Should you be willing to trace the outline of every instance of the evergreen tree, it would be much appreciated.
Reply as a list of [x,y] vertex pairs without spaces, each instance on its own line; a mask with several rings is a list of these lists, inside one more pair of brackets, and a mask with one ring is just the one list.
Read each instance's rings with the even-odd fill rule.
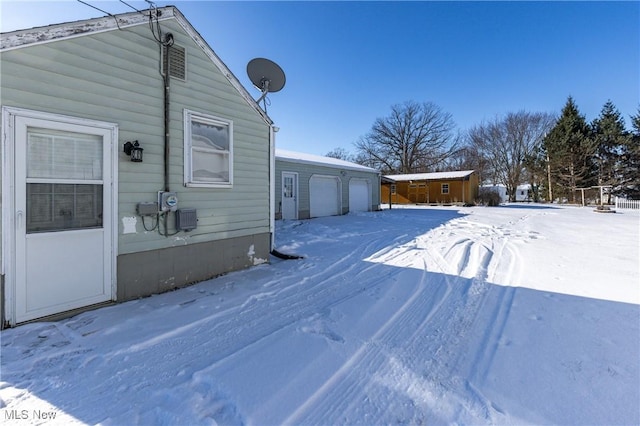
[[[616,193],[620,192],[621,173],[624,166],[622,159],[623,152],[628,143],[629,135],[626,131],[623,117],[616,109],[613,103],[609,100],[603,107],[599,117],[592,122],[592,134],[596,149],[595,159],[597,168],[597,185],[611,185]],[[610,195],[612,191],[609,191],[609,198],[608,202],[611,203]]]
[[576,188],[590,187],[595,184],[595,171],[594,162],[595,146],[590,136],[590,129],[583,115],[581,115],[572,97],[569,97],[555,125],[545,138],[544,147],[548,155],[550,173],[554,188],[554,198],[566,197],[576,203]]
[[636,115],[631,117],[632,130],[623,147],[621,155],[620,180],[620,194],[632,199],[640,199],[640,106]]

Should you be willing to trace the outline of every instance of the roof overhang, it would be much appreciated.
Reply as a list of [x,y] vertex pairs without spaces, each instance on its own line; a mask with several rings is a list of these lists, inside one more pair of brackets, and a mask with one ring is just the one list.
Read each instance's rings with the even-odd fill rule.
[[213,50],[198,32],[174,5],[136,12],[125,13],[65,23],[56,24],[4,33],[0,36],[0,52],[9,51],[52,42],[74,38],[141,25],[148,25],[155,12],[159,23],[174,19],[202,50],[205,54],[218,68],[251,108],[255,110],[268,125],[273,125],[273,121],[260,107],[246,89]]
[[307,164],[356,171],[380,174],[378,170],[355,163],[330,157],[326,157],[317,155],[302,153],[280,149],[276,149],[276,160],[294,163]]
[[473,170],[467,170],[465,171],[439,172],[429,173],[402,174],[394,175],[386,175],[384,176],[397,182],[422,181],[447,180],[464,180],[469,178],[475,171]]

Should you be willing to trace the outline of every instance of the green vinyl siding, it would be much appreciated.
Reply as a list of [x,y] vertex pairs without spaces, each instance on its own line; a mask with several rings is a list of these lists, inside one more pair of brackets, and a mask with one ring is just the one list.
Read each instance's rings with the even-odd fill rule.
[[[177,192],[180,208],[196,208],[198,219],[197,229],[170,237],[161,236],[157,231],[145,231],[141,219],[136,213],[137,202],[157,202],[157,192],[164,189],[164,118],[163,82],[160,72],[160,50],[146,23],[119,30],[92,33],[45,43],[29,45],[1,52],[1,105],[114,123],[118,124],[119,138],[115,145],[118,152],[118,250],[120,254],[268,233],[269,229],[269,124],[233,85],[176,19],[161,21],[163,33],[172,32],[176,45],[186,48],[186,80],[171,79],[169,182],[170,190]],[[184,186],[183,109],[221,117],[233,121],[234,183],[232,188],[188,188]],[[123,143],[137,139],[144,150],[142,163],[132,163],[122,150]],[[137,217],[136,232],[124,234],[123,218]],[[172,213],[169,218],[169,233],[173,232],[175,218]],[[147,217],[144,222],[149,229],[156,219]]]
[[276,174],[275,181],[275,212],[280,213],[280,203],[282,199],[282,172],[293,172],[298,174],[298,210],[300,219],[308,218],[310,213],[309,181],[313,175],[330,176],[340,178],[342,215],[349,212],[349,182],[352,178],[367,179],[371,185],[371,210],[377,209],[380,204],[380,189],[379,174],[376,172],[361,171],[353,169],[343,169],[338,166],[313,164],[288,160],[286,159],[276,158],[275,170]]

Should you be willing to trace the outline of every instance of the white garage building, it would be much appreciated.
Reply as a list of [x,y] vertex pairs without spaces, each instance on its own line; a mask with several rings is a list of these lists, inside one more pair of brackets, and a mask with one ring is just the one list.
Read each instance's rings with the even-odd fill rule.
[[380,205],[380,174],[377,170],[354,163],[333,158],[276,149],[275,163],[275,211],[276,219],[302,219],[345,214],[351,212],[378,210]]

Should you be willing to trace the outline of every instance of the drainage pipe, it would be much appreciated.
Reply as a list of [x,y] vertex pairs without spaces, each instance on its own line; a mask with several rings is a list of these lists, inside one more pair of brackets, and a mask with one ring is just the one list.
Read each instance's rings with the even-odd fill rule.
[[305,257],[301,255],[294,255],[286,254],[282,253],[275,249],[274,248],[271,252],[272,255],[281,259],[288,260],[304,259]]
[[164,70],[163,82],[164,90],[164,191],[170,191],[170,186],[169,181],[170,171],[169,167],[170,161],[170,66],[169,55],[170,49],[173,44],[173,37],[171,33],[167,33],[165,37],[164,46],[165,48],[163,60]]

